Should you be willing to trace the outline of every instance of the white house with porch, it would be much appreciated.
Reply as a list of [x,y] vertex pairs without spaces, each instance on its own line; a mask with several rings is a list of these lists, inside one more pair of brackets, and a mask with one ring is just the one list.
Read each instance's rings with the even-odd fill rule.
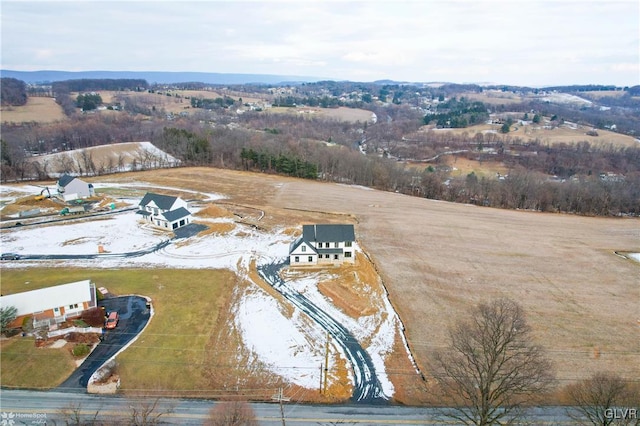
[[12,306],[17,309],[16,317],[9,326],[14,327],[20,327],[24,318],[31,316],[35,325],[42,324],[49,325],[62,322],[69,318],[79,317],[83,311],[97,307],[97,300],[95,286],[89,279],[81,281],[34,290],[12,294],[0,297],[0,307],[4,308]]
[[317,224],[315,225],[303,225],[303,231],[302,235],[290,244],[289,253],[289,261],[291,266],[299,266],[325,264],[340,264],[344,262],[355,263],[355,252],[356,248],[355,239],[354,226],[349,224]]
[[139,204],[139,209],[136,213],[141,215],[145,220],[158,227],[174,230],[189,224],[192,220],[192,216],[188,209],[188,203],[180,198],[176,197],[152,193],[147,193],[143,198]]

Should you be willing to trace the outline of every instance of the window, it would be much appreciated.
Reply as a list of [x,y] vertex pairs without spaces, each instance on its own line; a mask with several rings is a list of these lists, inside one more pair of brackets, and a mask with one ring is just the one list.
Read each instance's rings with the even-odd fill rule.
[[299,261],[299,256],[295,256],[294,259],[294,263],[298,263],[300,260]]
[[334,260],[339,260],[339,255],[337,254],[334,255]]
[[55,313],[59,313],[59,310],[61,310],[57,307],[55,307],[54,310]]
[[345,243],[345,247],[352,247],[352,242],[350,241],[346,241]]
[[69,305],[69,309],[76,309],[78,308],[78,304],[71,304],[73,305]]
[[308,262],[313,262],[313,257],[312,256],[308,256]]
[[347,251],[347,252],[344,253],[344,257],[347,258],[351,258],[352,256],[352,252]]
[[304,252],[306,252],[306,245],[302,245],[301,247],[301,251]]
[[339,248],[339,243],[337,242],[334,243],[334,248]]

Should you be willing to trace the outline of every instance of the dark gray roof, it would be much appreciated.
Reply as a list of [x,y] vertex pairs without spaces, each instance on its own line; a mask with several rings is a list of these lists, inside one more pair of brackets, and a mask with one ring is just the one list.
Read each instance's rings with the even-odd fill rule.
[[75,179],[77,177],[66,174],[63,174],[58,180],[58,182],[57,182],[60,187],[65,187]]
[[329,248],[327,249],[317,249],[318,254],[343,254],[344,252],[345,251],[341,248]]
[[[304,241],[302,237],[303,236],[301,236],[291,243],[289,249],[289,253],[293,252],[293,251],[301,245]],[[307,244],[307,246],[311,249],[312,253],[313,254],[317,253],[315,248],[312,246]]]
[[346,224],[318,224],[316,225],[303,225],[303,240],[307,241],[324,242],[332,242],[355,241],[354,225]]
[[170,210],[173,205],[177,199],[177,197],[170,196],[152,193],[148,191],[143,198],[140,203],[141,206],[147,206],[152,200],[161,210]]
[[144,210],[139,210],[135,213],[138,214],[139,214],[143,216],[149,216],[153,213],[148,212]]
[[182,207],[178,208],[178,209],[166,212],[162,214],[168,222],[173,222],[177,220],[190,215],[191,214],[186,208]]

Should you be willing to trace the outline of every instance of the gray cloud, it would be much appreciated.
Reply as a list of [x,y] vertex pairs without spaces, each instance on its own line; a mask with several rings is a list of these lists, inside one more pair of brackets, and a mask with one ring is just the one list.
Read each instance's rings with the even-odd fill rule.
[[640,7],[637,1],[488,1],[402,1],[380,0],[358,1],[123,1],[28,1],[4,0],[2,6],[2,69],[17,69],[193,71],[306,75],[340,79],[369,80],[386,78],[417,81],[492,81],[500,83],[533,85],[594,83],[628,85],[639,84]]

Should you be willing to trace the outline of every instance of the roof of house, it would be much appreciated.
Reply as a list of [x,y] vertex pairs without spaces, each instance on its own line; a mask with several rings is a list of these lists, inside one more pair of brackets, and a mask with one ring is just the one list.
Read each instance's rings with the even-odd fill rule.
[[348,224],[317,224],[315,225],[303,225],[303,240],[307,241],[326,242],[332,242],[355,241],[354,225]]
[[173,222],[177,220],[188,216],[191,214],[186,208],[182,207],[179,208],[174,210],[173,210],[165,212],[162,214],[168,222]]
[[13,294],[0,297],[0,304],[2,307],[15,306],[17,309],[17,316],[26,315],[51,309],[89,301],[93,299],[91,292],[91,285],[90,279],[76,282]]
[[317,253],[320,254],[343,254],[344,252],[345,251],[341,248],[330,248],[326,249],[317,249]]
[[157,207],[163,210],[170,210],[173,205],[177,199],[177,197],[159,194],[148,192],[144,196],[139,205],[144,206],[148,205],[149,203],[153,201]]
[[[301,245],[305,242],[302,236],[300,236],[294,241],[290,244],[289,249],[289,253],[291,253]],[[309,254],[317,254],[317,253],[316,249],[312,246],[308,244],[306,244],[310,249],[312,253]]]
[[57,184],[61,187],[65,187],[75,179],[77,177],[66,174],[63,174],[58,180]]

